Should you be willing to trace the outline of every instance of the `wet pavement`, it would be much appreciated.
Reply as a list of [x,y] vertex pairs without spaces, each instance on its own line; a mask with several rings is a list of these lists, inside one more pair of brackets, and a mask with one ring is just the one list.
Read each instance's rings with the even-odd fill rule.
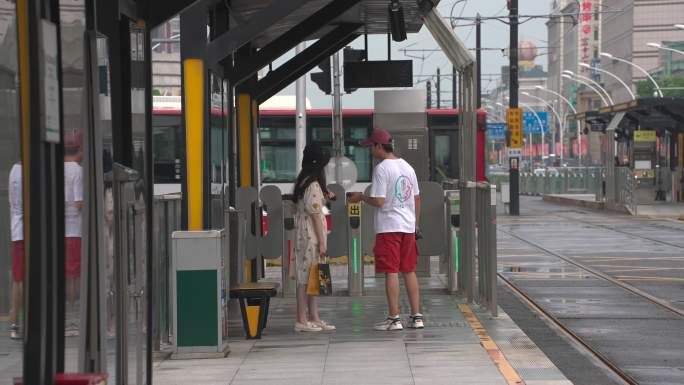
[[642,292],[660,303],[680,309],[684,303],[684,224],[661,220],[646,219],[602,212],[594,212],[541,202],[540,198],[524,198],[521,203],[521,217],[499,217],[499,267],[504,276],[533,299],[541,307],[641,384],[684,384],[684,317],[638,294]]
[[[499,353],[487,350],[458,306],[464,302],[461,296],[449,295],[437,289],[443,282],[443,277],[436,273],[430,278],[421,278],[421,285],[429,289],[423,293],[421,304],[427,327],[423,330],[406,330],[395,332],[378,332],[373,330],[373,324],[383,319],[386,313],[383,279],[368,277],[368,291],[364,297],[354,298],[343,296],[320,298],[320,317],[337,325],[337,331],[328,333],[297,334],[293,330],[295,315],[295,300],[290,298],[275,298],[272,302],[268,326],[261,340],[249,342],[243,338],[240,320],[234,317],[230,322],[230,354],[224,359],[190,360],[181,361],[167,360],[155,364],[155,384],[346,384],[423,384],[428,385],[451,384],[494,385],[510,383],[496,365],[503,357],[526,384],[571,385],[569,381],[503,311],[495,320],[476,306],[470,306],[478,320],[498,347]],[[403,320],[409,307],[402,291]]]

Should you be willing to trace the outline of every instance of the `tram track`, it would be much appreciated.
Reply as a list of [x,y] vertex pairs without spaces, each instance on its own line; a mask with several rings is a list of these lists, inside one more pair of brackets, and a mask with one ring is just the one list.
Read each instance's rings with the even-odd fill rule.
[[[556,216],[563,219],[577,222],[594,227],[611,231],[628,236],[642,239],[668,246],[677,248],[684,249],[684,245],[661,240],[654,238],[636,234],[622,230],[616,229],[613,227],[607,225],[594,223],[589,221],[571,217],[564,216],[559,214],[553,214]],[[670,231],[679,232],[684,236],[684,229],[680,230],[675,228],[655,225]],[[585,212],[577,210],[577,212],[585,213]]]
[[[554,329],[581,352],[595,360],[598,367],[603,367],[604,373],[609,373],[616,380],[621,381],[626,384],[642,384],[639,373],[633,373],[629,361],[624,363],[624,359],[614,355],[610,350],[606,350],[605,343],[598,342],[593,335],[575,329],[572,324],[563,319],[562,314],[557,314],[543,302],[538,299],[535,294],[527,291],[524,284],[517,283],[514,276],[509,276],[504,272],[497,272],[498,276],[503,285],[525,305],[540,316],[548,325]],[[550,249],[513,231],[499,227],[498,231],[535,249],[540,252],[564,262],[597,279],[608,282],[613,286],[622,290],[673,315],[675,319],[684,320],[684,310],[676,307],[669,302],[644,291],[594,268],[577,261],[572,258]],[[565,220],[583,222],[573,218],[560,216]],[[630,236],[634,235],[623,232]]]
[[514,293],[524,304],[539,314],[541,314],[546,321],[551,323],[563,333],[568,338],[574,343],[578,345],[604,365],[606,369],[625,383],[631,385],[639,385],[639,382],[623,370],[614,362],[592,346],[570,328],[563,324],[558,318],[538,304],[533,297],[528,294],[521,288],[510,280],[502,273],[497,273],[499,278],[510,291]]
[[[674,306],[667,301],[652,295],[625,282],[615,278],[609,275],[566,256],[549,249],[532,241],[512,232],[499,228],[498,231],[508,235],[541,251],[557,258],[595,276],[611,283],[629,292],[678,316],[684,319],[684,310]],[[502,273],[498,273],[500,277]]]

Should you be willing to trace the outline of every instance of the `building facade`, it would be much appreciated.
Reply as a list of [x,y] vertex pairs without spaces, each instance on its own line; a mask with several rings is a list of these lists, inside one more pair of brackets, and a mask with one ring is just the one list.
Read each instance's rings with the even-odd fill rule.
[[[684,0],[602,0],[606,11],[603,16],[601,25],[602,33],[602,50],[613,55],[633,62],[647,71],[655,73],[662,65],[661,52],[657,48],[649,47],[647,43],[659,43],[684,41],[684,30],[678,29],[673,25],[684,22]],[[622,79],[636,91],[636,83],[646,79],[645,74],[632,66],[604,57],[600,63],[602,69],[612,72]],[[626,89],[615,79],[603,76],[606,87],[616,103],[628,101],[632,98]]]
[[[601,42],[601,25],[603,0],[556,0],[551,3],[551,17],[547,23],[548,43],[548,63],[549,73],[548,84],[550,89],[565,96],[578,112],[599,109],[602,104],[602,99],[594,90],[584,84],[588,82],[585,77],[601,83],[602,79],[598,76],[598,72],[582,67],[580,62],[595,66],[600,62]],[[582,146],[588,155],[583,160],[583,165],[595,164],[600,160],[600,143],[597,137],[583,135],[581,142],[590,144]],[[565,156],[570,156],[578,152],[578,135],[582,134],[574,123],[565,125],[564,140]],[[572,113],[572,109],[558,97],[549,100],[562,115]],[[564,70],[583,77],[573,81],[564,75]]]

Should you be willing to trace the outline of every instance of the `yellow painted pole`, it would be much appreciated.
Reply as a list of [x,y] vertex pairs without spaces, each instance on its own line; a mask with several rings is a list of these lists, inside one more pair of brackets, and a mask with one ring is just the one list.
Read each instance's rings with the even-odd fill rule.
[[[28,273],[30,265],[29,254],[30,256],[30,217],[31,219],[30,200],[30,142],[31,138],[30,131],[31,122],[30,115],[30,84],[29,67],[30,69],[29,57],[28,0],[18,0],[16,4],[19,60],[20,96],[21,122],[22,174],[22,190],[24,218],[24,242],[25,248],[24,253],[25,279],[24,290],[27,291],[30,286],[28,280]],[[25,313],[25,317],[28,317],[28,306],[23,306]],[[24,300],[29,297],[25,293]]]
[[246,187],[252,186],[252,121],[251,106],[252,104],[250,95],[242,92],[238,97],[238,109],[239,151],[240,173],[240,187]]
[[185,113],[186,133],[186,173],[188,212],[188,230],[203,230],[203,163],[204,129],[204,64],[201,59],[192,58],[183,60],[183,68]]

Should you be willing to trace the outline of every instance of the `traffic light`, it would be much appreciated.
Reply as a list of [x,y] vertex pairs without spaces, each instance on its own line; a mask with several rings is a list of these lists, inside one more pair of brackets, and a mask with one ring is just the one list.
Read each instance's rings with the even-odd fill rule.
[[[359,62],[367,60],[367,53],[365,49],[354,49],[350,47],[345,47],[343,51],[343,62],[346,69],[346,64],[350,62]],[[345,86],[344,91],[349,94],[357,90],[359,88],[349,88]]]
[[311,73],[311,80],[316,83],[320,90],[329,96],[332,92],[331,71],[331,64],[330,57],[325,58],[318,66],[323,72],[319,72]]

